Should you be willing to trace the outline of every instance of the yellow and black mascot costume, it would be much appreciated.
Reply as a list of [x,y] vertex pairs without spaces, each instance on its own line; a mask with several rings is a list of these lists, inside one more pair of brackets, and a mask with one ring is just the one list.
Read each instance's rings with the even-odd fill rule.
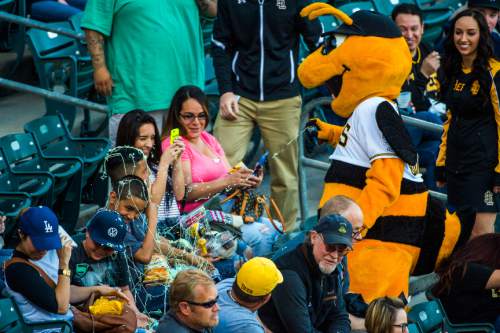
[[[299,79],[305,87],[311,88],[326,84],[334,97],[331,106],[335,113],[348,119],[346,125],[342,127],[315,120],[318,131],[318,138],[336,146],[325,180],[324,190],[320,203],[320,207],[334,195],[344,195],[354,199],[363,210],[366,232],[365,239],[355,244],[354,251],[348,255],[348,266],[351,280],[350,291],[361,294],[368,303],[375,297],[408,295],[409,275],[431,273],[441,260],[449,256],[457,244],[466,238],[459,217],[446,211],[442,203],[430,197],[424,185],[418,169],[418,156],[407,132],[394,102],[411,70],[412,60],[406,41],[390,18],[371,11],[357,11],[351,17],[326,3],[313,3],[302,10],[301,15],[314,19],[322,15],[333,15],[343,22],[335,31],[325,36],[324,45],[307,57],[298,69]],[[467,219],[474,219],[469,213]]]

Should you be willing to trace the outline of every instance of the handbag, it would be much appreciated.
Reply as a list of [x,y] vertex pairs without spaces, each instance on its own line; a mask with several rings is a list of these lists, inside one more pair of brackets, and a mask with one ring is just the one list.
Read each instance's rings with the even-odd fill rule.
[[[272,225],[279,233],[283,234],[285,230],[284,218],[279,208],[273,198],[269,197],[269,198],[264,194],[259,193],[251,189],[235,189],[232,193],[228,193],[226,197],[220,201],[220,204],[224,204],[230,200],[235,200],[231,209],[231,214],[242,216],[244,223],[252,223],[258,220],[263,214],[265,212]],[[277,216],[278,221],[282,224],[283,231],[277,226],[275,221],[271,212],[271,207],[272,207]],[[268,203],[269,200],[270,206]]]
[[93,315],[89,312],[89,308],[100,295],[99,293],[93,292],[85,304],[81,307],[72,306],[71,309],[74,315],[73,327],[75,332],[80,333],[94,332],[113,333],[134,333],[137,327],[137,318],[133,309],[127,304],[123,304],[123,310],[121,315]]

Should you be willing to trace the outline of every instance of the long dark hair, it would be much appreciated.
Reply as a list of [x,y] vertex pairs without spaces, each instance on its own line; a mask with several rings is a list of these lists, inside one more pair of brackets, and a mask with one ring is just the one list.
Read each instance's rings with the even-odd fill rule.
[[457,279],[457,274],[464,275],[467,269],[468,264],[471,262],[484,265],[494,269],[500,269],[500,233],[492,233],[479,236],[472,239],[441,264],[436,271],[440,277],[440,280],[433,290],[434,295],[438,297],[443,294],[449,293],[453,279]]
[[441,84],[441,94],[449,90],[455,79],[462,69],[462,57],[455,46],[454,39],[455,26],[457,21],[463,17],[471,17],[477,22],[479,29],[479,40],[477,48],[477,54],[473,63],[472,73],[473,77],[479,81],[481,88],[479,94],[484,104],[488,103],[489,97],[489,86],[491,82],[489,71],[489,60],[493,55],[493,45],[487,23],[482,13],[475,9],[468,9],[457,14],[451,23],[451,27],[444,43],[443,76]]
[[205,128],[209,122],[209,117],[208,106],[207,98],[205,94],[199,87],[191,85],[183,86],[177,90],[172,99],[171,104],[169,108],[168,114],[162,130],[162,139],[168,137],[171,130],[175,128],[179,128],[181,134],[185,136],[186,132],[180,121],[180,113],[182,109],[182,104],[190,98],[194,99],[199,102],[203,109],[206,115],[207,119],[205,123]]
[[161,140],[158,128],[155,119],[143,110],[132,110],[125,114],[121,120],[118,127],[116,142],[116,146],[134,146],[136,140],[140,133],[139,132],[141,126],[145,124],[152,124],[154,128],[155,134],[154,145],[148,157],[148,165],[151,167],[156,167],[159,163],[162,152],[161,145]]

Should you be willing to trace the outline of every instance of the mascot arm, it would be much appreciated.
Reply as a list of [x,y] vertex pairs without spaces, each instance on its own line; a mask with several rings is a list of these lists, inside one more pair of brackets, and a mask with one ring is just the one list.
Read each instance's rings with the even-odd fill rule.
[[389,206],[397,200],[400,194],[401,183],[403,176],[404,168],[405,164],[400,158],[384,158],[374,160],[366,174],[366,184],[357,201],[362,209],[364,216],[364,223],[369,229],[373,226],[378,217],[382,215],[383,211]]
[[320,119],[315,119],[315,124],[318,128],[318,139],[325,141],[334,146],[338,144],[343,131],[344,127],[330,124],[319,120]]
[[446,153],[447,145],[447,135],[449,127],[451,120],[451,113],[448,109],[447,114],[447,118],[443,125],[443,132],[440,145],[439,150],[438,156],[436,161],[435,176],[436,181],[446,181],[445,168]]
[[492,85],[490,93],[491,101],[495,115],[496,125],[497,123],[498,141],[498,159],[497,164],[495,168],[495,173],[494,186],[500,186],[500,111],[499,107],[500,85],[500,63],[495,61],[492,65],[492,69],[494,80],[494,84]]

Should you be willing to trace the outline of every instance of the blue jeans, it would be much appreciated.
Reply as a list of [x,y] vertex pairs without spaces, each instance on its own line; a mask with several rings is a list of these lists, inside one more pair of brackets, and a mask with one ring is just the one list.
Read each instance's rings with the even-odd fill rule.
[[87,0],[66,0],[67,5],[60,3],[55,0],[44,0],[33,2],[31,6],[31,17],[34,19],[46,22],[55,22],[66,21],[70,17],[74,15],[79,13],[84,10]]
[[242,233],[242,239],[247,245],[251,247],[253,252],[253,256],[266,256],[270,255],[273,249],[273,245],[276,241],[280,234],[274,227],[268,218],[260,217],[258,221],[253,223],[241,225],[240,229]]
[[[412,126],[406,126],[411,138],[413,144],[416,148],[418,153],[420,166],[426,169],[424,176],[424,182],[428,189],[437,190],[441,190],[436,187],[434,175],[435,164],[439,150],[439,146],[441,142],[441,134],[419,128]],[[428,111],[421,111],[410,115],[411,117],[433,123],[442,125],[442,121],[440,117]]]
[[[277,231],[268,218],[261,216],[256,222],[242,225],[239,229],[242,233],[241,239],[252,249],[253,256],[267,256],[271,254],[273,249],[273,245],[276,241],[280,233]],[[234,200],[229,200],[221,206],[221,210],[225,212],[229,212],[234,203]],[[280,225],[278,221],[277,225]]]

